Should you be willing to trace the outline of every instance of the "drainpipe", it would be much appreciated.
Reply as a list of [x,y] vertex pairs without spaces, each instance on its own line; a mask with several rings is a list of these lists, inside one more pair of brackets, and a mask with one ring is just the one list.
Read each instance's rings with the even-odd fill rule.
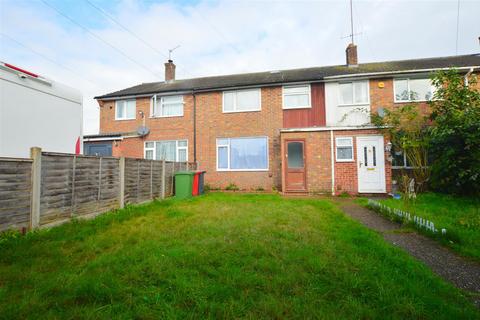
[[[196,150],[197,146],[196,137],[196,98],[195,91],[192,91],[193,99],[193,148],[194,158],[194,162],[197,163],[197,157]],[[197,165],[198,167],[198,164]]]
[[468,77],[473,73],[474,69],[473,67],[471,68],[470,68],[468,72],[466,74],[464,78],[464,83],[467,88],[469,85]]
[[335,177],[334,158],[334,143],[333,130],[330,130],[330,138],[331,156],[331,188],[332,196],[336,195],[335,194]]

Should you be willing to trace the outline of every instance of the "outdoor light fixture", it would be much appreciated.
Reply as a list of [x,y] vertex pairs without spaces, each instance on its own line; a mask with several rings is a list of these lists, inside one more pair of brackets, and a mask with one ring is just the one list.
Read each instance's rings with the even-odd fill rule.
[[388,152],[388,155],[387,160],[390,162],[394,161],[393,160],[393,155],[391,151],[392,151],[392,143],[389,141],[385,146],[385,151]]
[[388,142],[385,147],[385,151],[387,152],[391,152],[392,148],[392,143],[390,142]]

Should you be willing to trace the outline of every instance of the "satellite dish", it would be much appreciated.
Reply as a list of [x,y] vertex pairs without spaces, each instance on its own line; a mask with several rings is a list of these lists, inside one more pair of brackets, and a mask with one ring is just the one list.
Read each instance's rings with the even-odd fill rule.
[[150,131],[148,127],[144,126],[140,126],[137,130],[137,134],[142,137],[148,134],[149,134]]
[[377,107],[377,112],[379,116],[379,117],[384,118],[385,116],[385,109],[383,107],[379,107],[378,109]]

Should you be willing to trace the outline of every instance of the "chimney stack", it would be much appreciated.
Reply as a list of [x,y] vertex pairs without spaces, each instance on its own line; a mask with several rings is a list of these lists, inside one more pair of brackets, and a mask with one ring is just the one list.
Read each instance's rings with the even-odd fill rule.
[[346,62],[347,66],[358,66],[358,65],[357,46],[352,43],[351,43],[347,46],[346,51]]
[[169,59],[167,63],[163,64],[165,65],[165,81],[167,82],[171,82],[175,80],[175,73],[176,65],[172,62],[174,61]]

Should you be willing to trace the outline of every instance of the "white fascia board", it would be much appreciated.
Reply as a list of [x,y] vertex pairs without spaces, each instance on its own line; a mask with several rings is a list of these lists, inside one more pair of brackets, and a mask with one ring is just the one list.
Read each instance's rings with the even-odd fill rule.
[[299,128],[295,128],[281,129],[280,131],[281,133],[296,132],[314,132],[319,131],[317,132],[328,131],[337,131],[358,130],[380,129],[379,127],[373,126],[359,126],[351,127],[343,126],[341,127],[313,127]]

